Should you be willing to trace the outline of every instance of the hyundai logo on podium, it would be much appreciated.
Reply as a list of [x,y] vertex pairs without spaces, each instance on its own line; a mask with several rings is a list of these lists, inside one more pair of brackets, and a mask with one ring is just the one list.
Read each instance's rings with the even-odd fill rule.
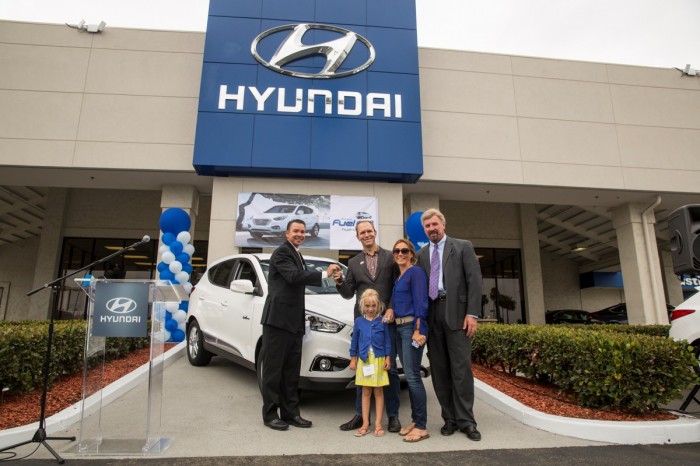
[[97,282],[95,292],[94,311],[92,319],[92,336],[118,337],[147,337],[148,301],[148,284],[140,283],[121,283]]

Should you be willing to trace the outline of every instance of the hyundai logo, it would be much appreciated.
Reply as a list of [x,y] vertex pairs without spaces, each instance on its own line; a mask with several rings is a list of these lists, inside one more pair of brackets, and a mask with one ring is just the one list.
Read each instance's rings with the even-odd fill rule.
[[[366,38],[352,31],[339,27],[320,24],[303,23],[278,26],[263,32],[254,39],[251,45],[251,52],[254,58],[262,65],[276,72],[294,77],[327,79],[344,77],[356,74],[368,68],[373,62],[375,58],[375,51],[373,46]],[[287,70],[282,67],[299,59],[314,55],[325,55],[326,62],[321,71],[314,73]],[[257,51],[258,43],[272,34],[285,30],[292,30],[281,43],[272,57],[267,62]],[[338,72],[338,70],[358,40],[368,49],[369,55],[368,60],[360,66],[350,70]],[[317,29],[336,32],[342,35],[336,39],[317,44],[307,45],[302,43],[303,36],[309,29]]]
[[106,303],[106,309],[111,312],[117,314],[127,314],[135,311],[137,307],[137,303],[133,300],[129,298],[123,297],[117,297],[110,300]]

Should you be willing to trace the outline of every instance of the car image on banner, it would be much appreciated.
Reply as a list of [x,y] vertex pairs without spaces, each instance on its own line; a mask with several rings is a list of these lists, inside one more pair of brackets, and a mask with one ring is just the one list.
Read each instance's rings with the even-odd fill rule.
[[[223,258],[210,265],[190,296],[190,300],[187,324],[187,356],[193,366],[206,366],[214,355],[218,355],[257,372],[259,384],[264,362],[260,358],[262,332],[261,317],[268,290],[267,278],[270,254],[238,254]],[[300,379],[300,389],[334,390],[354,387],[355,372],[349,369],[349,349],[353,328],[354,300],[347,300],[341,297],[332,279],[328,278],[319,286],[306,286],[306,330],[303,343]],[[324,258],[305,256],[306,268],[324,271],[334,261]],[[429,374],[427,358],[423,358],[422,374]]]

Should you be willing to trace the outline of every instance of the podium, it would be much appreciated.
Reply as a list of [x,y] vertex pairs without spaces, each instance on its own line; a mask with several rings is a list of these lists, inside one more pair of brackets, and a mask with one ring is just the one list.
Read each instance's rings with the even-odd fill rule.
[[[161,453],[171,445],[172,440],[161,436],[161,421],[164,363],[164,326],[167,307],[174,309],[187,295],[183,288],[166,280],[121,280],[99,279],[75,279],[88,296],[87,324],[84,355],[82,403],[79,439],[77,449],[77,455],[149,455]],[[142,395],[140,388],[135,402],[130,404],[128,420],[115,409],[107,409],[102,390],[105,385],[105,367],[108,348],[107,341],[113,339],[129,339],[148,337],[150,349],[147,387]],[[150,331],[147,325],[150,316]]]

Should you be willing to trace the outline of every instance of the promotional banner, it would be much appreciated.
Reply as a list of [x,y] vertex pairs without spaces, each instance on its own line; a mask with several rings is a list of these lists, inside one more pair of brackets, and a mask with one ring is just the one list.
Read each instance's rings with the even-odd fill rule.
[[92,322],[93,328],[92,335],[110,337],[147,337],[148,305],[148,299],[149,287],[147,283],[120,283],[98,282],[95,291],[94,316]]
[[[363,248],[356,236],[355,226],[359,220],[369,220],[373,222],[376,228],[378,216],[377,207],[377,199],[373,197],[345,196],[331,196],[331,223],[330,227],[331,245],[330,249],[339,250],[359,250]],[[378,233],[375,240],[379,241]]]
[[284,241],[287,224],[294,219],[302,219],[306,225],[307,234],[303,247],[315,249],[342,249],[361,250],[361,244],[356,240],[354,227],[357,221],[363,219],[378,221],[378,213],[377,199],[373,197],[255,193],[248,192],[238,194],[238,213],[234,245],[240,247],[276,247]]

